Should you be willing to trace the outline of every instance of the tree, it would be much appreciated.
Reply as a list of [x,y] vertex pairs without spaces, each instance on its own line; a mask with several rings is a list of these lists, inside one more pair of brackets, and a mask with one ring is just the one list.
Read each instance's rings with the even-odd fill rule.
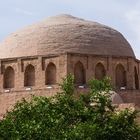
[[84,93],[77,97],[75,96],[74,89],[74,78],[71,74],[63,79],[63,83],[61,86],[62,90],[63,91],[52,97],[39,97],[33,96],[30,102],[28,102],[24,99],[16,104],[13,110],[9,112],[5,115],[4,119],[0,121],[0,138],[6,140],[18,140],[24,140],[22,139],[31,140],[138,140],[138,136],[140,135],[139,126],[136,124],[135,119],[137,115],[136,111],[132,109],[126,109],[122,111],[118,110],[112,105],[110,95],[111,86],[108,78],[106,78],[101,81],[94,79],[90,80],[89,85],[89,93]]

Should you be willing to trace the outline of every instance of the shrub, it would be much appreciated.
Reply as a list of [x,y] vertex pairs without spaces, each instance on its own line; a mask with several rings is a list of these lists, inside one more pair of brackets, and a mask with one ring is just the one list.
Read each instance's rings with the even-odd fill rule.
[[33,96],[30,102],[28,102],[24,99],[16,104],[13,110],[9,112],[5,115],[4,119],[0,121],[0,138],[4,140],[26,140],[87,140],[138,140],[138,136],[140,135],[139,126],[136,124],[135,119],[137,115],[137,111],[133,110],[126,109],[122,111],[118,110],[112,105],[110,95],[111,86],[108,78],[103,79],[105,80],[99,81],[94,79],[90,80],[89,85],[90,89],[89,93],[81,94],[79,98],[75,98],[74,94],[74,78],[72,75],[68,75],[67,77],[63,79],[63,83],[61,86],[62,92],[52,97],[39,97]]

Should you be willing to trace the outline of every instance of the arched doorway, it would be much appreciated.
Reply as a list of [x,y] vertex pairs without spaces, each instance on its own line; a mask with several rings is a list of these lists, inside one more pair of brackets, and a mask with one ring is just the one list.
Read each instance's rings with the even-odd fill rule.
[[139,80],[138,76],[137,69],[138,68],[134,67],[134,74],[135,84],[135,88],[138,89],[139,89]]
[[33,65],[29,64],[26,68],[25,70],[24,77],[24,86],[28,87],[29,86],[35,86],[35,69]]
[[119,90],[121,87],[125,87],[126,89],[126,72],[124,66],[120,64],[119,63],[116,67],[115,73],[116,81],[116,86]]
[[49,63],[46,69],[45,74],[45,84],[48,85],[52,85],[56,84],[56,68],[55,64],[51,63]]
[[74,69],[74,74],[75,84],[80,85],[84,85],[86,83],[86,79],[85,70],[83,65],[80,61],[76,63]]
[[105,77],[106,73],[105,69],[103,64],[99,63],[98,63],[95,68],[95,78],[99,80],[101,80]]
[[3,87],[6,88],[14,88],[15,82],[15,74],[14,69],[10,66],[8,67],[7,67],[4,73],[4,83]]

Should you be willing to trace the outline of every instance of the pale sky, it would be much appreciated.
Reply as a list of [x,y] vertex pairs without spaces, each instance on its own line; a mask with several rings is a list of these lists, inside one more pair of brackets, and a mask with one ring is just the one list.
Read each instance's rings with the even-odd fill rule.
[[134,51],[137,58],[140,59],[140,0],[0,0],[0,41],[1,41],[7,36],[11,33],[21,28],[46,18],[49,16],[57,15],[62,14],[68,14],[86,19],[95,21],[109,26],[114,28],[120,32],[121,32],[131,45]]

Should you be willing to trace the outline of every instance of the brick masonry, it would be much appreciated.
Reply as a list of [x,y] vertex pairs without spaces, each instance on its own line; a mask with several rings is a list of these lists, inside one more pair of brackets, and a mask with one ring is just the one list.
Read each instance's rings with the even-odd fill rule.
[[[83,65],[86,75],[85,74],[87,84],[88,80],[95,77],[95,68],[98,63],[100,63],[104,66],[106,73],[107,76],[111,77],[114,88],[120,95],[125,103],[134,103],[139,106],[140,106],[140,90],[135,90],[134,68],[135,66],[138,72],[139,70],[140,65],[139,61],[135,60],[134,58],[130,58],[122,57],[122,58],[102,56],[98,56],[83,54],[70,54],[66,53],[68,54],[63,54],[59,56],[51,57],[46,57],[44,56],[28,58],[29,57],[22,58],[18,58],[10,60],[5,59],[1,60],[1,64],[0,69],[1,67],[0,84],[0,111],[1,117],[6,111],[6,110],[11,108],[17,101],[22,99],[23,98],[30,99],[31,95],[50,96],[54,95],[55,94],[60,91],[60,87],[57,84],[62,82],[62,77],[64,77],[69,73],[75,74],[74,73],[74,68],[77,63],[77,62],[81,62]],[[119,90],[114,87],[116,87],[115,78],[116,80],[115,73],[115,68],[117,64],[121,64],[124,68],[126,72],[126,89],[122,90]],[[52,85],[52,89],[47,88],[47,85],[45,85],[45,71],[49,63],[51,63],[55,64],[56,68],[56,84]],[[32,64],[35,68],[35,86],[34,86],[29,89],[27,89],[31,87],[26,87],[24,85],[24,76],[25,68],[30,64]],[[8,66],[13,68],[15,72],[15,78],[14,80],[15,84],[14,88],[6,89],[3,88],[4,74],[4,72]],[[87,88],[82,89],[85,91],[86,89]]]
[[[133,103],[140,106],[139,93],[140,95],[140,60],[136,59],[133,51],[130,45],[121,33],[109,27],[96,22],[88,21],[68,15],[58,15],[60,16],[51,17],[46,20],[40,22],[24,28],[17,32],[13,33],[3,41],[0,45],[0,114],[2,117],[6,110],[11,108],[17,101],[23,98],[30,99],[31,95],[51,96],[57,93],[61,88],[57,85],[62,82],[62,78],[66,76],[69,72],[70,73],[74,74],[76,78],[76,87],[81,86],[82,90],[88,90],[86,83],[92,78],[103,78],[104,75],[111,77],[111,82],[113,86],[115,91],[119,93],[125,103]],[[33,86],[25,86],[25,79]],[[49,73],[52,74],[51,71],[56,74],[52,77],[54,78],[49,77]],[[46,85],[48,77],[50,81],[52,89],[50,85]],[[31,66],[27,73],[27,68],[30,64]],[[53,64],[50,69],[48,68],[50,64]],[[79,93],[79,89],[77,87],[77,93]],[[46,68],[48,72],[46,74]],[[30,79],[27,77],[32,77]],[[51,80],[53,79],[53,83]]]

